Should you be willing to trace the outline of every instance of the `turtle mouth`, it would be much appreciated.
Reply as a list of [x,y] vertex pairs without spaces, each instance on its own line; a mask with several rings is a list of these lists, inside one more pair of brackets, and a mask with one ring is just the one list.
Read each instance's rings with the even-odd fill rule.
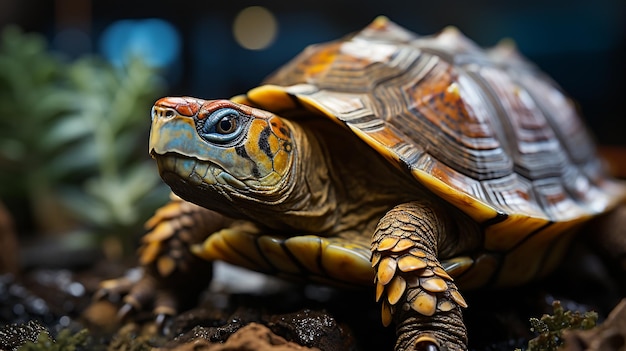
[[154,149],[149,153],[157,162],[158,169],[162,177],[168,185],[173,186],[173,183],[180,183],[181,181],[188,186],[199,188],[203,188],[221,186],[228,186],[240,190],[245,190],[250,189],[248,185],[242,181],[236,178],[218,165],[212,162],[172,152],[168,152],[164,154],[159,154]]

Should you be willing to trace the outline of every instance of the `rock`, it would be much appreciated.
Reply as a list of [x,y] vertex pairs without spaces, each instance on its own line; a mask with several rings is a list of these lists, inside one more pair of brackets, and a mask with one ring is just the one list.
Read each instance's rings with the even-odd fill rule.
[[32,342],[36,342],[41,333],[45,333],[49,335],[48,331],[42,324],[35,320],[34,320],[21,324],[14,324],[6,325],[0,328],[0,350],[11,351],[17,351],[22,345],[28,341]]
[[290,300],[282,295],[255,296],[246,294],[240,295],[230,295],[226,301],[218,302],[222,299],[216,294],[202,305],[177,316],[172,320],[169,330],[171,341],[162,346],[164,350],[184,350],[191,345],[200,349],[214,350],[213,345],[229,345],[233,348],[219,348],[215,350],[308,350],[312,349],[346,351],[357,349],[355,339],[348,326],[340,324],[331,313],[324,309],[298,308],[299,302]]
[[626,299],[623,299],[613,310],[603,323],[590,330],[568,330],[563,333],[564,344],[560,351],[617,351],[626,350]]
[[352,346],[352,338],[349,334],[348,329],[339,325],[333,316],[324,310],[319,311],[306,309],[293,313],[278,315],[274,315],[269,318],[268,325],[273,331],[285,336],[301,345],[314,346],[324,350],[349,350]]
[[242,327],[233,334],[223,343],[217,343],[211,342],[201,337],[195,338],[192,340],[175,346],[170,348],[160,348],[154,350],[183,351],[266,351],[321,350],[318,348],[311,348],[299,345],[293,342],[288,341],[282,337],[275,334],[267,327],[261,324],[253,322]]

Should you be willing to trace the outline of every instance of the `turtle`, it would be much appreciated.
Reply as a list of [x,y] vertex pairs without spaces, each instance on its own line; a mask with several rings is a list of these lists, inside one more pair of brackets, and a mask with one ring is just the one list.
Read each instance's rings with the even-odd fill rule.
[[124,291],[125,313],[155,301],[154,313],[161,316],[176,313],[185,294],[210,279],[210,262],[218,260],[284,278],[343,287],[368,288],[380,305],[382,325],[396,325],[396,350],[466,350],[468,339],[461,311],[468,306],[461,290],[522,284],[550,273],[557,265],[581,224],[621,206],[626,198],[626,185],[608,175],[574,102],[559,86],[507,42],[485,50],[451,26],[434,35],[420,36],[381,16],[362,30],[334,41],[311,45],[249,92],[229,99],[207,100],[190,96],[160,98],[153,106],[149,149],[163,180],[173,190],[171,200],[148,221],[139,256],[146,273],[136,284],[120,279],[102,283],[103,291]]

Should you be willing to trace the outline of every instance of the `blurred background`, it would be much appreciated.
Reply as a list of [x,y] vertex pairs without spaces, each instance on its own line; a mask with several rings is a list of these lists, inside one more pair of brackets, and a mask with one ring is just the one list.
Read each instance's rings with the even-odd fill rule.
[[[365,26],[381,13],[404,27],[421,34],[433,34],[451,23],[482,46],[494,45],[505,36],[515,40],[521,52],[552,76],[580,104],[586,120],[602,145],[625,145],[626,11],[625,0],[595,0],[456,1],[450,0],[424,1],[378,0],[224,1],[0,0],[0,198],[8,208],[20,233],[65,233],[79,229],[71,243],[78,243],[86,230],[124,238],[128,233],[141,233],[140,224],[167,196],[146,153],[150,105],[162,95],[189,95],[207,98],[226,98],[251,88],[309,44],[335,39]],[[125,244],[117,241],[107,246],[111,256],[122,251]],[[47,253],[48,247],[31,255],[35,261]]]
[[457,26],[468,36],[483,46],[493,45],[503,37],[513,38],[523,53],[554,77],[581,105],[592,126],[599,130],[601,142],[624,143],[623,128],[617,128],[616,122],[624,119],[623,101],[626,54],[626,3],[622,0],[557,0],[491,1],[485,0],[463,1],[342,0],[260,1],[178,1],[2,0],[0,4],[0,25],[16,24],[25,31],[42,33],[53,50],[71,59],[87,54],[99,54],[117,65],[132,54],[141,55],[150,64],[163,68],[167,78],[167,93],[195,95],[205,97],[228,97],[242,92],[256,85],[261,79],[311,43],[335,39],[365,26],[378,15],[384,14],[396,22],[420,34],[431,34],[450,24]]

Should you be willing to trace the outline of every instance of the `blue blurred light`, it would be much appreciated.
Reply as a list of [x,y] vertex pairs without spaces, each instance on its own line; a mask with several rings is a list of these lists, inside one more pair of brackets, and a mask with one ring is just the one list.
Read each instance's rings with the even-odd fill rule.
[[139,57],[143,59],[150,65],[157,67],[167,67],[172,65],[176,62],[180,55],[181,40],[178,32],[172,24],[160,19],[146,19],[144,20],[122,20],[114,22],[105,29],[100,40],[100,49],[103,55],[111,62],[116,65],[124,65],[131,57]]

